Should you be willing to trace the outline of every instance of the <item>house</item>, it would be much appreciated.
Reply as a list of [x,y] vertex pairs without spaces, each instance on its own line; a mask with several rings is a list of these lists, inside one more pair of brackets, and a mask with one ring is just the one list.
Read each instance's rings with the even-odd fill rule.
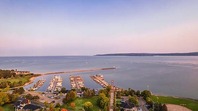
[[121,97],[121,101],[120,108],[121,106],[121,111],[137,111],[137,107],[134,107],[136,106],[127,99],[129,99],[128,96],[123,96]]
[[29,105],[25,105],[23,108],[23,110],[28,111],[40,111],[41,107],[33,104],[27,104]]
[[25,111],[38,111],[42,108],[40,106],[33,104],[32,104],[30,100],[23,98],[19,98],[21,99],[17,99],[19,100],[15,102],[14,105],[15,111],[22,111],[20,110]]

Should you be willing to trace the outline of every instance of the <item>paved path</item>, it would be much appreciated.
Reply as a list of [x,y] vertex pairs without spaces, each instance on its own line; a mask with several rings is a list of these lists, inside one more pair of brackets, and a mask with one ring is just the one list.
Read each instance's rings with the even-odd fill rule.
[[144,99],[140,97],[138,100],[140,102],[138,102],[141,109],[139,110],[142,111],[150,111],[145,107],[146,103]]
[[110,105],[109,111],[113,111],[114,107],[114,96],[115,92],[113,88],[111,88],[110,95],[110,103],[109,107]]

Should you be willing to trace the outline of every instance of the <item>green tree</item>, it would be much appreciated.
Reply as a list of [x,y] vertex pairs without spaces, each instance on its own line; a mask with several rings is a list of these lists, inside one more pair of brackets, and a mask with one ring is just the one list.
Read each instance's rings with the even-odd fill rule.
[[0,93],[0,105],[4,105],[4,104],[9,102],[9,97],[7,93],[1,92]]
[[8,92],[9,102],[15,102],[19,96],[19,94],[9,94]]
[[71,90],[72,91],[70,91],[65,95],[67,96],[63,99],[63,103],[67,103],[72,101],[75,100],[76,96],[76,92]]
[[23,94],[25,91],[23,87],[19,87],[21,88],[17,88],[12,92],[14,93]]
[[129,102],[133,103],[134,105],[138,105],[138,98],[135,96],[129,96]]
[[30,100],[34,99],[32,98],[34,97],[30,94],[25,95],[26,98]]
[[141,92],[141,97],[142,95],[145,100],[146,100],[147,97],[151,97],[151,92],[147,90],[143,90],[145,91]]
[[105,110],[107,110],[107,108],[109,104],[109,98],[107,97],[106,96],[104,93],[100,93],[97,101],[99,107]]
[[92,103],[88,101],[89,102],[85,102],[83,106],[85,111],[93,111],[93,104]]
[[138,89],[136,92],[136,94],[139,98],[141,94],[141,93]]
[[57,103],[55,107],[56,108],[60,108],[61,107],[60,103]]
[[60,92],[65,93],[66,93],[66,88],[64,87],[62,87]]

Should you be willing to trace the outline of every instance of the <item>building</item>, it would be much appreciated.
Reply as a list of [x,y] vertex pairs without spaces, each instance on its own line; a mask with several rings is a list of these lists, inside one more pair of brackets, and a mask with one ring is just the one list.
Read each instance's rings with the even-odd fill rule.
[[31,72],[29,71],[18,71],[16,68],[13,72],[17,74],[15,75],[24,74],[31,74]]
[[40,111],[38,110],[42,109],[42,107],[34,104],[32,104],[30,100],[23,98],[21,98],[15,102],[14,105],[15,111]]
[[129,101],[129,100],[128,96],[123,96],[121,97],[121,101],[120,108],[121,106],[121,111],[137,111],[138,110],[136,106],[135,108],[135,105]]

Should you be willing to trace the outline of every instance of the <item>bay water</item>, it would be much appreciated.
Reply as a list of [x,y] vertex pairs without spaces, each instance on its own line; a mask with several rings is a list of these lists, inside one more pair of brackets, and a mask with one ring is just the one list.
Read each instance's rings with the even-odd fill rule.
[[[63,74],[59,74],[63,79],[63,85],[66,89],[70,89],[70,85],[69,78],[70,75],[80,75],[84,80],[85,86],[89,88],[101,88],[101,86],[95,83],[89,76],[91,75],[100,74],[104,75],[105,80],[110,83],[113,79],[115,85],[122,88],[131,88],[137,90],[143,90],[148,89],[153,93],[159,95],[175,96],[191,98],[198,99],[198,56],[115,56],[117,57],[109,56],[38,56],[36,57],[0,57],[0,69],[11,69],[26,70],[30,71],[34,73],[44,73],[51,72],[68,71],[75,70],[88,69],[112,67],[116,67],[116,70],[105,70],[89,72],[77,73]],[[24,88],[29,88],[37,81],[42,78],[47,80],[44,84],[38,91],[46,91],[50,81],[54,75],[47,75],[45,76],[39,77],[34,80],[34,83],[27,86]]]

